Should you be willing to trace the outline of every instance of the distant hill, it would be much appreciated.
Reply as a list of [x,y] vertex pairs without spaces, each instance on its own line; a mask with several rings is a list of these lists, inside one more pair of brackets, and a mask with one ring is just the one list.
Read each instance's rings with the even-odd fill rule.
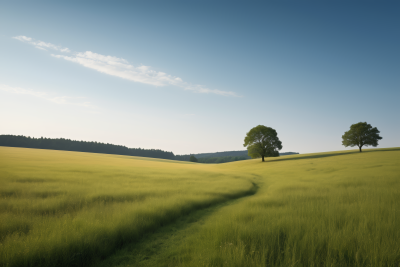
[[[184,155],[175,155],[175,160],[185,161],[189,161],[191,155],[195,156],[198,160],[199,163],[222,163],[242,160],[251,159],[251,158],[252,157],[248,156],[248,151],[246,150],[242,150],[238,151],[227,151],[221,152],[207,153],[203,153]],[[286,155],[299,154],[298,152],[281,152],[283,153],[279,153],[281,157],[282,156]]]
[[[203,158],[208,157],[206,158],[213,157],[246,157],[244,158],[249,159],[252,157],[248,156],[248,151],[246,150],[241,150],[239,151],[228,151],[222,152],[206,153],[192,154],[197,158]],[[278,154],[281,156],[285,155],[300,154],[297,152],[283,152]]]

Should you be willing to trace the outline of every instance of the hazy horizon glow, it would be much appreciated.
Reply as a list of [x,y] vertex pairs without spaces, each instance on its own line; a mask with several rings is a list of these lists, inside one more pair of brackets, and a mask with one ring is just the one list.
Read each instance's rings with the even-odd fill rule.
[[151,2],[89,3],[73,1],[32,3],[26,0],[23,4],[10,2],[0,4],[0,54],[0,134],[8,134],[102,142],[135,147],[160,149],[180,154],[243,150],[244,136],[251,128],[260,124],[276,129],[283,146],[282,153],[287,151],[307,153],[351,149],[341,145],[341,137],[351,124],[365,121],[378,128],[383,138],[378,147],[399,147],[400,52],[399,19],[400,4],[394,1],[382,3],[366,2],[361,4],[344,2],[327,3],[315,2],[254,2],[250,4],[243,2],[216,3],[212,2],[190,3],[183,1],[168,3],[161,1]]

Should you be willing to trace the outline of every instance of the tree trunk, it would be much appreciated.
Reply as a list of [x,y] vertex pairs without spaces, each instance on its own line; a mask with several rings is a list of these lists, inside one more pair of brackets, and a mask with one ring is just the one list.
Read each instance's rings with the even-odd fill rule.
[[362,152],[361,147],[363,146],[359,146],[359,152]]
[[262,155],[262,162],[264,162],[264,155]]

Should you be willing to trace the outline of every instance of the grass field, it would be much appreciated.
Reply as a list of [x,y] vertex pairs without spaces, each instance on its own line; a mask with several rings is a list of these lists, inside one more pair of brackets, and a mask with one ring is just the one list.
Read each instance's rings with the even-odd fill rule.
[[222,172],[212,166],[172,161],[99,154],[16,148],[0,147],[0,222],[0,266],[51,266],[84,265],[96,258],[105,257],[126,243],[133,242],[146,232],[156,229],[191,211],[233,198],[253,193],[255,189],[253,184],[248,179],[231,172]]
[[[163,266],[345,266],[400,266],[400,148],[386,151],[368,150],[362,153],[331,153],[288,157],[269,161],[264,164],[258,161],[241,162],[233,165],[244,173],[256,173],[260,175],[258,182],[260,189],[254,196],[245,199],[241,202],[222,209],[207,220],[206,224],[184,242],[182,246],[171,252],[169,261]],[[220,167],[230,169],[229,164]]]
[[[200,164],[101,154],[0,147],[0,265],[5,266],[83,266],[95,262],[104,266],[400,266],[400,148],[366,150],[362,153],[351,151],[288,156],[268,159],[264,164],[259,159],[221,164]],[[154,241],[146,236],[175,226],[174,234],[163,233],[172,242],[160,245],[158,257],[138,259],[127,255],[132,251],[124,249],[131,244],[137,244],[133,253],[144,254]],[[202,223],[179,221],[195,214]],[[161,238],[161,232],[153,238]]]

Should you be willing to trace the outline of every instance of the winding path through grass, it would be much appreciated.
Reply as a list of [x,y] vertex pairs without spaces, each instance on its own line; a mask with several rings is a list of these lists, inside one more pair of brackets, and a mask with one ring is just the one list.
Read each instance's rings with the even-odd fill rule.
[[207,165],[156,159],[89,153],[20,148],[0,147],[0,266],[18,267],[47,266],[87,266],[97,259],[105,258],[126,245],[138,242],[144,234],[153,232],[166,225],[197,210],[205,208],[253,193],[255,189],[252,176],[226,170],[220,170],[217,165]]
[[221,164],[200,164],[99,154],[0,147],[0,240],[0,266],[145,266],[225,267],[238,266],[303,266],[394,266],[399,266],[400,260],[400,148],[373,149],[362,152],[342,151],[271,158],[265,162],[250,160]]
[[372,149],[361,153],[354,151],[343,151],[293,156],[271,159],[264,163],[254,160],[218,165],[220,172],[230,172],[254,182],[260,187],[255,195],[226,202],[206,209],[194,212],[140,240],[136,245],[128,247],[97,265],[100,266],[158,266],[213,267],[252,266],[256,267],[275,266],[306,266],[347,267],[400,266],[400,207],[400,148]]
[[206,219],[224,207],[234,205],[240,202],[244,199],[252,196],[257,193],[258,185],[253,183],[254,187],[249,192],[249,194],[201,209],[192,212],[184,216],[169,224],[158,229],[152,233],[147,233],[137,242],[125,246],[114,254],[102,261],[95,262],[91,267],[112,267],[135,266],[141,267],[154,266],[167,266],[178,259],[177,250],[187,236],[197,232],[201,226],[205,223]]

